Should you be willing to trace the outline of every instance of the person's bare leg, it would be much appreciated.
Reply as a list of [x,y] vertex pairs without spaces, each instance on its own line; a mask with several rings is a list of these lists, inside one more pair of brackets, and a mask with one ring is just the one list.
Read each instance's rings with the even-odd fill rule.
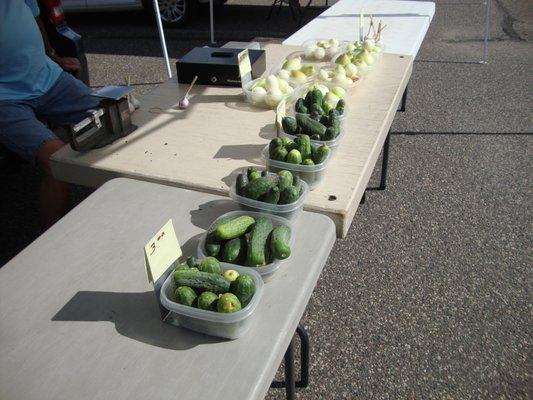
[[43,173],[40,190],[40,198],[39,198],[41,218],[43,226],[46,229],[59,220],[68,210],[70,198],[70,192],[68,184],[57,180],[53,177],[50,166],[50,156],[64,146],[64,141],[57,139],[46,142],[42,145],[37,154],[37,161]]

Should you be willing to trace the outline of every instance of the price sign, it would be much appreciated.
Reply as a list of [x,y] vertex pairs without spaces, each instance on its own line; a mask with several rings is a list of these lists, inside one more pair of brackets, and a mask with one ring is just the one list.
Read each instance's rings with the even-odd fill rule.
[[276,126],[278,134],[281,131],[282,127],[282,121],[283,119],[286,115],[286,98],[283,98],[278,105],[276,109]]
[[241,86],[243,87],[252,80],[252,70],[249,55],[248,49],[246,49],[239,53],[238,54],[238,63],[241,82]]
[[144,247],[145,257],[145,262],[146,270],[149,282],[156,282],[164,273],[170,265],[182,255],[182,252],[177,239],[173,226],[172,220],[169,220]]

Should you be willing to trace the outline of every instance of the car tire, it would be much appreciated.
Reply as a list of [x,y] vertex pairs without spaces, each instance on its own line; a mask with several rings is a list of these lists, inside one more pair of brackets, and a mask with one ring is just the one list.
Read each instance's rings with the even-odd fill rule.
[[[198,9],[198,0],[158,0],[161,18],[162,21],[165,27],[173,28],[177,28],[185,26],[188,23],[196,16]],[[153,14],[153,0],[143,0],[145,9],[148,10]]]

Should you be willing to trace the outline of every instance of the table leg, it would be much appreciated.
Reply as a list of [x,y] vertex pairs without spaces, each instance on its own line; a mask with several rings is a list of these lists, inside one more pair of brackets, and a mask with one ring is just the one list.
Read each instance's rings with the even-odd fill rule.
[[299,324],[296,331],[300,339],[301,347],[300,355],[301,365],[300,380],[296,382],[296,386],[304,388],[309,385],[309,370],[310,350],[310,346],[309,337],[307,332],[303,325]]
[[389,131],[386,138],[383,149],[382,165],[381,174],[380,185],[377,190],[385,190],[386,188],[387,169],[388,167],[389,150],[390,142],[390,135],[391,137],[390,131]]
[[366,198],[366,190],[363,194],[363,195],[360,200],[360,204],[365,204]]
[[401,105],[399,111],[401,112],[405,112],[406,108],[406,102],[408,90],[408,85],[407,85],[402,96]]
[[291,341],[285,354],[285,380],[286,398],[289,400],[295,399],[295,388],[294,365],[293,338]]
[[296,333],[298,334],[301,344],[300,354],[301,368],[299,381],[295,381],[294,360],[294,349],[293,340],[292,338],[284,357],[285,363],[285,380],[281,382],[277,381],[272,382],[271,387],[278,388],[286,387],[286,395],[287,399],[291,400],[295,399],[295,388],[297,387],[304,388],[309,386],[310,345],[308,333],[302,324],[297,325]]

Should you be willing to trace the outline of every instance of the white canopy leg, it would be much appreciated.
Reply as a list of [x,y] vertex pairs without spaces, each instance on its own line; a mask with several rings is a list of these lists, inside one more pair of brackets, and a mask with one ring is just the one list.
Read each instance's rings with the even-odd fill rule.
[[169,59],[166,44],[162,23],[161,19],[160,12],[158,5],[158,0],[153,0],[153,5],[155,13],[159,34],[161,45],[162,50],[166,65],[168,77],[172,79],[172,73]]

